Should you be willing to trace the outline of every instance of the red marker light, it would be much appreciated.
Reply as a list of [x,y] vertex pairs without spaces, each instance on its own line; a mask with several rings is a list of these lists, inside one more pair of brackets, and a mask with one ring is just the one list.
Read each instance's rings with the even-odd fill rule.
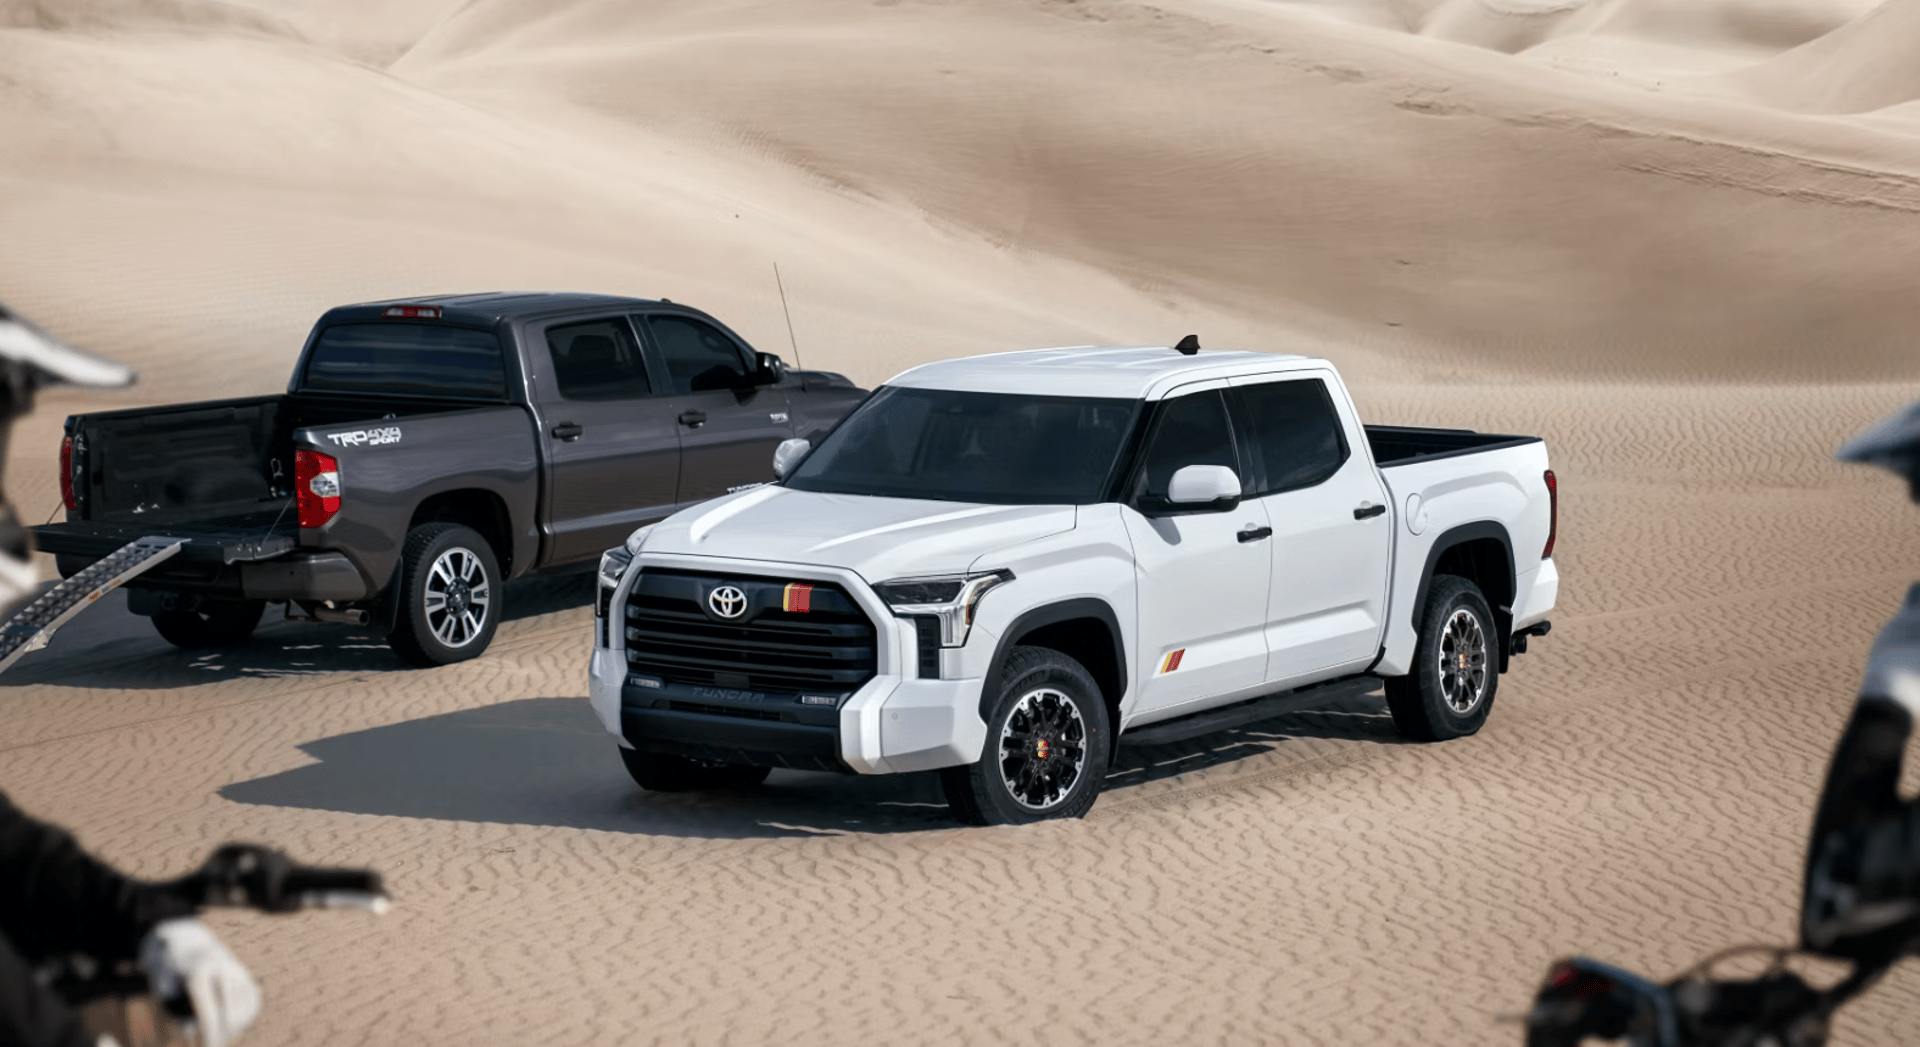
[[390,306],[384,312],[384,317],[395,318],[441,319],[442,315],[442,308],[433,306]]
[[60,488],[63,504],[67,510],[77,510],[77,500],[74,486],[73,469],[73,441],[71,436],[65,436],[62,441],[59,454],[59,466]]
[[783,595],[783,611],[800,614],[811,613],[811,595],[814,587],[810,584],[798,583],[790,583],[785,588]]
[[1550,509],[1550,530],[1541,556],[1542,560],[1551,558],[1557,538],[1558,499],[1557,490],[1557,478],[1551,469],[1544,471],[1544,481],[1549,495]]

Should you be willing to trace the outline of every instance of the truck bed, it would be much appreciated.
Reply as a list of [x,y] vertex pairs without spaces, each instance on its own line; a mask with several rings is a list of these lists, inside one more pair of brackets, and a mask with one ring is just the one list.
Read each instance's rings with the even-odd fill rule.
[[1387,468],[1541,442],[1541,437],[1484,433],[1463,429],[1377,425],[1368,425],[1364,428],[1377,467]]
[[256,522],[290,512],[294,465],[291,434],[304,427],[471,409],[475,405],[416,398],[363,397],[299,393],[131,409],[76,416],[72,431],[81,479],[79,518],[70,513],[69,528],[98,534],[102,525],[126,525],[143,533],[161,533],[170,526],[215,532],[250,531]]

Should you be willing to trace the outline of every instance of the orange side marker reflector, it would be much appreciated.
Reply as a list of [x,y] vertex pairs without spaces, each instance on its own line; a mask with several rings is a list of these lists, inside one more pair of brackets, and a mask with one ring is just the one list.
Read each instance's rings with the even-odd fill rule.
[[783,594],[783,610],[790,613],[810,613],[813,585],[798,583],[789,583],[785,588]]
[[1162,674],[1171,673],[1179,668],[1184,654],[1184,648],[1169,652],[1163,659],[1161,670]]

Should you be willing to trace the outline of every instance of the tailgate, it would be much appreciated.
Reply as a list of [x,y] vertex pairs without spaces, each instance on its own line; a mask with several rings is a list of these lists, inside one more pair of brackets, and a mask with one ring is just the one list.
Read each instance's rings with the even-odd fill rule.
[[77,510],[68,516],[95,523],[122,523],[154,533],[163,525],[195,526],[263,514],[271,514],[289,501],[291,461],[287,460],[285,396],[264,397],[175,405],[80,415],[70,419]]
[[292,519],[277,521],[271,516],[259,518],[237,518],[183,526],[173,525],[79,521],[50,524],[31,528],[37,550],[95,561],[134,541],[147,536],[163,536],[183,539],[187,542],[175,559],[206,564],[230,564],[270,559],[292,551],[297,545],[297,526]]

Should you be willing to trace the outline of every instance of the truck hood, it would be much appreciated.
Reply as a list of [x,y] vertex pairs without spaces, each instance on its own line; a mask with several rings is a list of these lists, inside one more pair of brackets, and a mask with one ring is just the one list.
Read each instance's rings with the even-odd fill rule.
[[732,495],[681,512],[656,525],[642,544],[641,555],[664,554],[698,555],[837,567],[853,570],[871,583],[901,577],[960,572],[977,565],[987,570],[993,552],[1074,528],[1076,516],[1073,506],[1012,506],[816,493],[769,485]]

